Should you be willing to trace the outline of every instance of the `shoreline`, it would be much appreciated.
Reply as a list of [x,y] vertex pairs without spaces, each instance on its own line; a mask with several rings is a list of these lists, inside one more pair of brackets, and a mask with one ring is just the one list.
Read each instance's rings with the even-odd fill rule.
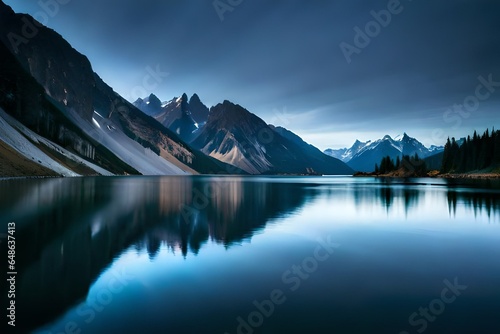
[[0,182],[3,181],[15,180],[32,179],[37,179],[56,178],[65,178],[65,176],[61,176],[63,175],[59,176],[12,176],[14,177],[6,176],[0,176]]
[[[359,172],[352,175],[346,175],[344,176],[361,177],[392,178],[431,178],[454,179],[500,179],[500,173],[481,173],[459,174],[449,174],[451,173],[441,174],[429,173],[426,175],[417,175],[410,173],[397,173],[379,174],[363,172]],[[12,180],[35,179],[62,178],[68,178],[62,175],[56,176],[39,176],[33,175],[31,176],[0,176],[0,182]],[[249,176],[266,176],[270,177],[275,176],[283,177],[292,176],[300,176],[321,177],[322,175],[287,174],[277,174],[273,175],[269,174],[270,175],[246,175]],[[209,174],[197,174],[200,176],[214,176]],[[226,176],[243,176],[241,175],[235,175],[227,174]],[[78,177],[86,177],[88,176],[75,176]],[[223,175],[214,175],[218,177]],[[96,175],[88,177],[94,177],[98,175]],[[149,175],[141,175],[145,177]],[[168,177],[172,175],[164,175]]]
[[454,179],[489,179],[493,180],[500,179],[500,173],[470,173],[456,174],[444,173],[446,174],[433,173],[431,172],[426,175],[417,175],[410,173],[403,174],[399,173],[378,174],[372,173],[359,172],[353,175],[353,177],[375,177],[380,178],[384,177],[389,178],[431,178]]
[[500,173],[487,173],[467,174],[452,174],[446,173],[448,174],[440,174],[434,177],[438,178],[455,179],[500,179]]

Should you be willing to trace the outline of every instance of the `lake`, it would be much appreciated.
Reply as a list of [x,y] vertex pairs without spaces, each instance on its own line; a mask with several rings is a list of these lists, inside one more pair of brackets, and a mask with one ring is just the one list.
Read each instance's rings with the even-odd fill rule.
[[16,329],[22,332],[49,333],[245,333],[496,333],[500,327],[500,182],[490,180],[388,179],[342,177],[242,177],[196,176],[192,177],[113,177],[0,180],[0,222],[16,222]]

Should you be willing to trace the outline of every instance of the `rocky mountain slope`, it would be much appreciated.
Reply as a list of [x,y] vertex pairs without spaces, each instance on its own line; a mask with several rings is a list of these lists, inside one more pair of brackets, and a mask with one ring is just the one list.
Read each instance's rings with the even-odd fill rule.
[[210,109],[208,121],[192,144],[206,154],[240,168],[251,174],[293,173],[298,174],[352,174],[352,169],[337,159],[328,157],[302,141],[295,135],[283,129],[267,125],[263,120],[242,107],[225,100],[224,102]]
[[[137,109],[117,94],[94,73],[88,59],[70,46],[59,34],[43,26],[28,15],[16,14],[2,2],[0,2],[0,51],[2,60],[0,81],[0,107],[32,131],[44,137],[52,143],[66,148],[80,157],[105,169],[114,174],[153,174],[157,175],[195,173],[221,173],[227,170],[226,165],[191,148],[174,133]],[[32,28],[33,32],[29,39],[25,37],[26,26]]]

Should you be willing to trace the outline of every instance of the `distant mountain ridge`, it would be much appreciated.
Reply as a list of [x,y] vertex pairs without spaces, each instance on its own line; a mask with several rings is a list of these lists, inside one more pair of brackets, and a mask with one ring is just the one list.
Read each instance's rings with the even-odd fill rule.
[[400,158],[404,155],[411,155],[417,154],[422,158],[426,158],[432,155],[437,154],[443,151],[445,147],[439,146],[432,146],[428,149],[420,142],[416,139],[411,137],[405,133],[401,136],[397,136],[395,140],[391,136],[387,135],[380,139],[373,141],[361,142],[357,139],[352,147],[337,150],[329,149],[325,150],[324,153],[337,158],[344,162],[356,171],[369,172],[373,172],[375,168],[375,164],[379,164],[383,157],[389,156],[394,159],[399,156]]

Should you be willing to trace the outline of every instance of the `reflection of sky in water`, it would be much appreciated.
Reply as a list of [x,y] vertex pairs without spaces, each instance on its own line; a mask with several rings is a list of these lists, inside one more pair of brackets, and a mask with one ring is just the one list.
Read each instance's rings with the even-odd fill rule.
[[[291,300],[280,309],[282,315],[268,319],[268,328],[280,328],[289,322],[299,328],[308,328],[307,320],[320,323],[330,318],[328,314],[341,312],[341,317],[334,319],[339,328],[352,327],[352,314],[361,314],[375,330],[379,322],[371,312],[380,303],[378,318],[390,317],[385,323],[395,323],[391,331],[403,330],[409,313],[433,299],[444,279],[458,276],[477,288],[471,290],[455,314],[461,316],[471,312],[466,306],[480,302],[487,306],[500,292],[492,289],[500,277],[500,267],[496,260],[500,254],[500,201],[498,184],[488,182],[456,184],[444,180],[428,179],[407,180],[404,184],[394,180],[347,178],[225,178],[194,177],[189,178],[99,178],[50,183],[50,192],[37,213],[36,206],[23,212],[17,209],[19,203],[40,203],[41,189],[47,189],[47,183],[40,181],[40,186],[12,189],[11,212],[6,212],[7,205],[0,212],[10,214],[23,226],[31,226],[22,232],[38,244],[30,253],[40,252],[41,258],[25,255],[27,264],[20,285],[28,294],[19,299],[32,302],[37,298],[51,298],[62,309],[47,315],[55,318],[46,329],[63,331],[68,322],[75,322],[83,333],[114,332],[155,332],[158,326],[171,329],[173,333],[195,332],[203,329],[207,332],[235,332],[237,316],[249,313],[253,300],[266,298],[273,288],[290,292],[281,279],[283,272],[312,254],[318,239],[329,236],[340,245],[337,255],[323,265],[307,285],[287,297]],[[489,311],[480,307],[473,316],[487,324]],[[60,286],[66,298],[51,296],[53,286]],[[464,325],[455,319],[451,327]],[[190,208],[188,216],[182,214],[186,206]],[[199,196],[204,192],[211,196]],[[299,316],[305,312],[305,320]]]

